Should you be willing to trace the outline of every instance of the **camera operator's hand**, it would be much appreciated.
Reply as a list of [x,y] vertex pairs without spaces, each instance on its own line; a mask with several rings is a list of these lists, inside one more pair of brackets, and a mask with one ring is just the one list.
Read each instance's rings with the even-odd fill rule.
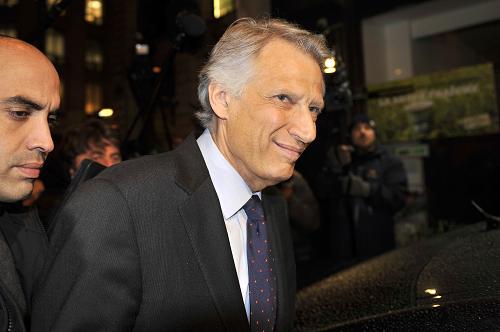
[[340,145],[332,146],[327,152],[327,158],[329,166],[333,171],[340,171],[347,165],[351,163],[351,152],[353,149],[351,146],[342,144]]
[[342,187],[342,192],[345,194],[356,197],[367,197],[370,195],[371,187],[370,183],[364,180],[359,176],[350,173],[349,175],[340,178],[340,182]]

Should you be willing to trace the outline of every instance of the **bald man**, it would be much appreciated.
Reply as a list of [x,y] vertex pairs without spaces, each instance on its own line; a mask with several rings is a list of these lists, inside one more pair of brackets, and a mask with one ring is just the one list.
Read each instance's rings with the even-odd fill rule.
[[26,331],[29,317],[32,288],[37,275],[43,264],[48,242],[36,213],[32,211],[20,211],[12,204],[29,196],[33,189],[34,181],[38,176],[48,153],[53,150],[53,143],[50,132],[50,124],[55,118],[54,112],[59,106],[59,80],[57,72],[51,63],[39,50],[24,42],[10,37],[0,36],[0,204],[0,332],[9,331]]

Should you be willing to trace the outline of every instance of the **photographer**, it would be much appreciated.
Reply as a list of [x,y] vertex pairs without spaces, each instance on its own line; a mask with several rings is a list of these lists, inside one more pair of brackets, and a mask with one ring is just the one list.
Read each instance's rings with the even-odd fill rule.
[[407,187],[407,178],[402,162],[377,143],[376,135],[375,122],[364,114],[356,114],[353,119],[350,129],[350,137],[352,145],[337,145],[330,148],[327,153],[327,160],[324,175],[328,180],[328,188],[324,187],[326,196],[330,204],[329,218],[331,223],[332,247],[334,257],[340,262],[346,263],[356,259],[366,259],[395,248],[394,225],[393,215],[404,206]]

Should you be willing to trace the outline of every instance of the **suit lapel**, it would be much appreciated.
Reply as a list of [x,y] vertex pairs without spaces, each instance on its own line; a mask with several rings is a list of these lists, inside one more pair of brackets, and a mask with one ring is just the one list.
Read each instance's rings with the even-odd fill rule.
[[219,202],[213,185],[208,175],[204,161],[195,142],[191,142],[191,150],[194,144],[195,151],[188,151],[188,155],[196,154],[200,155],[190,162],[180,163],[187,167],[183,171],[183,176],[178,178],[178,182],[188,193],[188,199],[178,208],[203,275],[214,302],[216,308],[225,326],[228,331],[249,331],[249,326],[243,302],[229,242]]

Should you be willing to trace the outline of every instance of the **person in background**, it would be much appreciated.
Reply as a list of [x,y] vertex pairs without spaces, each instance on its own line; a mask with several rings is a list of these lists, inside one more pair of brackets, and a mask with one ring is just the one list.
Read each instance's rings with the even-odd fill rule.
[[341,145],[332,147],[327,153],[327,162],[330,181],[329,187],[330,213],[333,254],[335,259],[342,263],[363,260],[380,254],[395,248],[394,221],[394,215],[405,205],[407,189],[407,177],[401,160],[388,151],[377,142],[376,123],[366,115],[361,113],[354,116],[350,128],[350,138],[352,145]]
[[288,212],[292,233],[292,237],[294,245],[295,257],[298,264],[312,259],[312,251],[313,247],[311,241],[311,233],[318,229],[320,225],[320,215],[318,203],[311,188],[304,177],[296,170],[294,170],[292,177],[286,181],[278,184],[287,202]]
[[40,217],[45,228],[50,232],[53,216],[55,212],[61,204],[66,191],[69,186],[72,179],[80,167],[83,160],[88,159],[99,163],[107,167],[114,165],[122,161],[118,140],[110,128],[103,121],[96,119],[91,119],[79,125],[71,128],[62,136],[54,153],[48,158],[46,167],[42,172],[39,179],[35,180],[35,189],[30,197],[23,201],[23,205],[28,206],[37,205]]
[[107,167],[114,165],[122,161],[122,156],[119,147],[119,141],[107,125],[101,121],[96,119],[92,119],[80,125],[70,129],[63,137],[60,150],[60,157],[71,178],[79,168],[81,163],[85,158],[99,163]]
[[274,185],[291,177],[297,160],[316,135],[316,120],[324,105],[323,61],[329,54],[324,39],[285,21],[274,19],[254,20],[246,17],[233,23],[213,48],[207,63],[201,71],[198,94],[203,109],[197,114],[205,130],[197,140],[192,134],[176,149],[170,152],[134,159],[106,169],[94,178],[83,183],[62,210],[52,237],[52,254],[34,302],[33,319],[34,332],[99,331],[268,331],[283,332],[292,330],[295,302],[295,266],[285,199]]
[[31,209],[22,209],[19,203],[31,193],[47,156],[54,148],[50,130],[51,122],[55,121],[55,112],[60,103],[59,90],[59,77],[54,67],[44,54],[29,44],[13,38],[0,36],[0,133],[2,137],[0,141],[0,332],[22,332],[29,329],[31,302],[33,287],[43,266],[48,244],[47,239],[35,210]]

